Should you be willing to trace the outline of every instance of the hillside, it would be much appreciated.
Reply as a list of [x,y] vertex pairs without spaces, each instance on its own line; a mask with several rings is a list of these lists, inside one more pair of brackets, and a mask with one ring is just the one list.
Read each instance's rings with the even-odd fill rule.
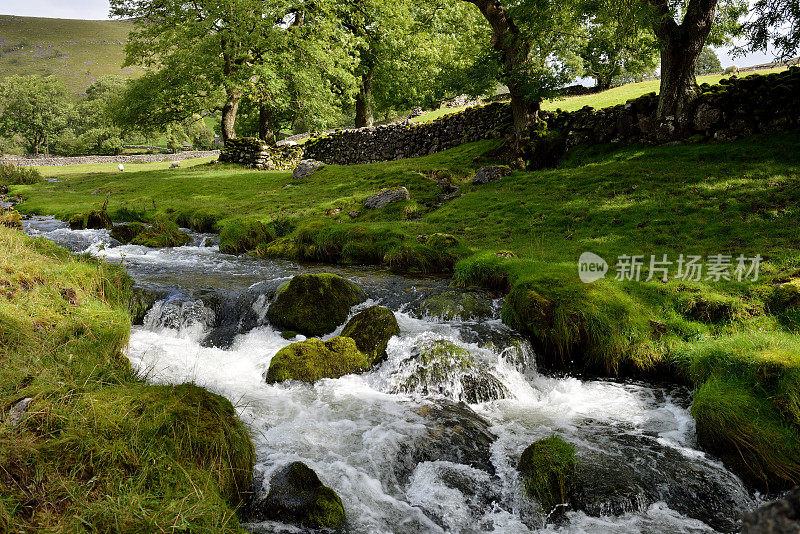
[[95,79],[105,75],[132,77],[143,71],[137,67],[122,68],[125,55],[125,45],[131,26],[129,22],[113,21],[75,20],[23,17],[0,15],[0,78],[13,75],[56,75],[64,81],[73,93],[80,96]]

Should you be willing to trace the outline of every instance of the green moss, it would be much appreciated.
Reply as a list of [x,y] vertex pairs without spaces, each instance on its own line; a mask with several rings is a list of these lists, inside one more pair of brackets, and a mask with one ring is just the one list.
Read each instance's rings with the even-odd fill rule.
[[502,312],[502,319],[506,324],[531,337],[542,350],[548,365],[560,367],[571,361],[586,370],[614,375],[624,369],[648,369],[656,365],[663,356],[656,348],[651,337],[652,328],[649,310],[616,285],[605,282],[584,285],[575,277],[571,279],[552,272],[545,276],[541,276],[517,283],[507,297]]
[[283,329],[294,330],[308,336],[317,336],[330,333],[346,320],[351,307],[364,301],[366,297],[361,289],[352,282],[334,274],[324,273],[298,275],[280,287],[266,314],[272,324]]
[[292,344],[282,349],[273,357],[266,375],[266,382],[271,383],[282,382],[286,380],[299,380],[309,382],[313,382],[322,378],[336,378],[349,374],[366,370],[370,367],[370,363],[366,355],[359,351],[354,341],[347,337],[336,337],[328,341],[322,341],[315,338]]
[[22,230],[21,215],[17,210],[7,210],[0,210],[0,226],[3,226],[14,229]]
[[399,326],[393,312],[385,307],[377,306],[372,306],[358,313],[349,321],[341,332],[341,336],[348,337],[354,340],[358,349],[368,356],[373,365],[381,362],[387,358],[386,350],[389,340],[400,333]]
[[227,254],[238,254],[254,250],[260,247],[267,245],[272,242],[275,238],[274,234],[267,224],[260,221],[248,220],[228,220],[224,225],[220,234],[220,251]]
[[70,228],[74,230],[89,229],[111,229],[113,224],[105,209],[100,210],[93,210],[80,214],[75,215],[71,217],[68,222]]
[[446,273],[452,272],[455,264],[458,259],[458,253],[451,249],[437,249],[425,244],[413,242],[406,242],[398,247],[387,252],[384,258],[385,264],[394,271],[404,273],[418,273],[423,274]]
[[558,507],[568,502],[571,481],[576,466],[575,447],[555,435],[535,442],[523,451],[518,464],[518,470],[522,475],[527,494],[538,501],[546,513],[550,513]]
[[124,244],[130,243],[133,239],[146,230],[146,226],[142,223],[134,222],[132,223],[114,226],[110,233],[110,237]]
[[160,219],[153,222],[153,224],[137,234],[130,242],[131,244],[155,248],[178,247],[188,245],[191,241],[191,237],[186,233],[180,230],[176,224],[166,219]]

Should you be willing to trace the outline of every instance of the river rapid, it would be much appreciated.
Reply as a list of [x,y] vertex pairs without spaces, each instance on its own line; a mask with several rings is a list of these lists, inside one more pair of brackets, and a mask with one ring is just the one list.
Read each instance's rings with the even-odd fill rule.
[[[499,321],[500,299],[495,300],[488,315],[472,320],[447,320],[420,312],[423,300],[448,290],[449,279],[409,279],[376,269],[347,269],[220,254],[213,235],[192,234],[193,244],[170,250],[117,244],[106,230],[70,231],[64,222],[39,216],[24,222],[25,232],[52,240],[75,252],[84,252],[124,265],[138,286],[158,297],[141,324],[133,327],[127,355],[136,370],[149,382],[163,384],[193,382],[230,399],[250,431],[256,448],[255,489],[258,496],[267,494],[271,474],[292,461],[302,460],[342,497],[350,533],[485,532],[549,532],[696,533],[737,531],[739,515],[757,506],[758,498],[718,461],[697,449],[694,423],[689,412],[690,392],[681,388],[664,389],[642,383],[555,377],[538,374],[531,345]],[[266,384],[263,375],[277,351],[290,343],[266,319],[266,309],[279,283],[304,272],[334,272],[355,281],[368,294],[368,302],[353,309],[352,314],[373,303],[393,309],[402,333],[389,342],[387,361],[367,373],[305,383]],[[550,517],[525,495],[515,466],[521,453],[532,441],[556,435],[576,445],[579,465],[576,504],[564,514]],[[461,369],[451,369],[436,388],[417,389],[403,386],[421,364],[413,356],[418,346],[444,339],[468,350],[480,372],[490,373],[504,388],[504,398],[467,405]],[[253,532],[302,532],[294,527],[273,522],[250,522],[244,517],[245,528]]]

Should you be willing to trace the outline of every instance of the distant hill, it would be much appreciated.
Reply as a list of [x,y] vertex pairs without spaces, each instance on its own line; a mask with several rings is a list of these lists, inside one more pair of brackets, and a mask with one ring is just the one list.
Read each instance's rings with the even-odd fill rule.
[[130,22],[38,18],[0,15],[0,78],[17,74],[55,75],[62,79],[74,94],[81,95],[94,80],[105,75],[118,75],[128,77],[136,77],[144,71],[137,67],[121,68],[126,54],[124,49],[132,26]]

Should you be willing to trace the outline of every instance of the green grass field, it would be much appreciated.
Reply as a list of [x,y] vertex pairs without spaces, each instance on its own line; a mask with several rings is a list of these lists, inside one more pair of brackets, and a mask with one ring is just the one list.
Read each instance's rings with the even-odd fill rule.
[[125,58],[125,47],[132,24],[127,22],[53,19],[0,15],[0,78],[15,75],[54,75],[62,79],[74,94],[82,94],[93,81],[104,75],[115,75],[134,78],[144,71],[137,67],[121,68]]
[[[800,239],[795,230],[800,222],[800,132],[791,132],[721,144],[692,144],[670,147],[598,147],[573,154],[557,169],[519,173],[484,186],[472,186],[470,179],[496,141],[474,143],[422,158],[353,166],[330,166],[299,182],[287,172],[260,172],[227,165],[198,165],[178,170],[142,170],[138,172],[86,173],[62,169],[47,170],[61,182],[12,186],[10,190],[26,199],[20,207],[24,213],[53,214],[61,218],[101,207],[108,195],[110,216],[117,220],[153,220],[164,216],[196,229],[221,231],[221,244],[263,256],[336,263],[379,264],[406,273],[452,273],[454,283],[510,290],[502,313],[505,322],[533,338],[551,366],[606,375],[666,378],[693,384],[698,391],[693,408],[702,441],[755,483],[773,488],[800,482]],[[758,281],[675,280],[675,265],[668,282],[614,280],[615,263],[622,254],[667,256],[675,262],[679,254],[763,256]],[[612,265],[607,278],[589,285],[579,282],[577,258],[585,250],[598,254]],[[376,210],[363,209],[366,196],[399,184],[408,188],[413,199]],[[460,197],[446,201],[438,184],[445,178],[459,188]],[[456,236],[452,244],[441,233]]]

